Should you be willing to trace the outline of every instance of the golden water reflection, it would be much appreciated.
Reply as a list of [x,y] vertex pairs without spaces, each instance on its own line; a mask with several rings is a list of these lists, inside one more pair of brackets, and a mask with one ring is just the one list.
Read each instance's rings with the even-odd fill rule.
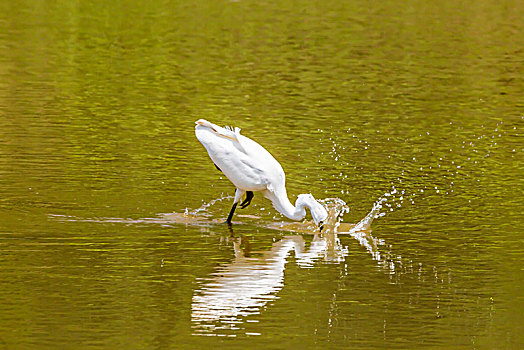
[[284,271],[291,253],[294,252],[296,264],[302,268],[311,268],[318,259],[331,262],[342,262],[347,254],[347,248],[342,246],[336,234],[315,234],[310,246],[306,248],[306,242],[301,235],[286,236],[272,245],[271,249],[263,252],[251,252],[246,236],[231,238],[235,256],[232,262],[219,268],[194,294],[192,299],[191,316],[194,327],[195,334],[215,334],[221,330],[234,330],[239,329],[248,316],[259,314],[268,303],[278,298],[277,294],[284,286]]

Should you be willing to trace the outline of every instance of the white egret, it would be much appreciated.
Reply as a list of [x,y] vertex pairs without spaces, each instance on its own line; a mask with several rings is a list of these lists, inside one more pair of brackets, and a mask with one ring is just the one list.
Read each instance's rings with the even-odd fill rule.
[[[226,221],[230,225],[235,209],[239,202],[242,209],[249,205],[253,197],[253,192],[260,192],[271,201],[276,210],[288,218],[294,220],[302,220],[306,214],[306,208],[310,209],[313,220],[321,228],[328,215],[326,209],[309,194],[299,194],[294,207],[288,199],[285,184],[285,174],[280,164],[269,152],[256,142],[240,134],[240,128],[223,128],[203,119],[196,121],[195,133],[197,138],[204,146],[215,165],[236,187],[234,203]],[[240,203],[244,194],[246,194],[246,199]]]

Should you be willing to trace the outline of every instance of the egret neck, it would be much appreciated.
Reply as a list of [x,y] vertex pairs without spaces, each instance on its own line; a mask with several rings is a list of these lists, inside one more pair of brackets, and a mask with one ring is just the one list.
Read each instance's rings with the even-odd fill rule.
[[326,220],[328,214],[324,207],[319,203],[315,199],[311,194],[302,194],[298,195],[294,207],[288,198],[285,189],[276,192],[266,191],[264,195],[267,198],[271,200],[274,206],[278,211],[289,219],[298,221],[303,219],[306,215],[306,208],[310,209],[315,224],[319,225]]

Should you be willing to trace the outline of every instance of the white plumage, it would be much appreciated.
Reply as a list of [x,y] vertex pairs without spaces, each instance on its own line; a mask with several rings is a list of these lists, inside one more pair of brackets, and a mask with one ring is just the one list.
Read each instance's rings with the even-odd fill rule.
[[246,200],[241,204],[242,209],[248,205],[253,197],[253,192],[261,192],[264,196],[272,201],[273,205],[280,213],[293,220],[302,220],[306,214],[305,208],[309,208],[316,224],[320,226],[328,215],[324,207],[313,198],[312,194],[303,194],[298,196],[294,207],[289,201],[285,185],[285,174],[280,164],[269,152],[256,142],[240,134],[240,128],[223,128],[200,118],[196,123],[195,133],[197,138],[204,146],[213,162],[236,187],[234,203],[227,220],[230,224],[235,208],[247,192]]

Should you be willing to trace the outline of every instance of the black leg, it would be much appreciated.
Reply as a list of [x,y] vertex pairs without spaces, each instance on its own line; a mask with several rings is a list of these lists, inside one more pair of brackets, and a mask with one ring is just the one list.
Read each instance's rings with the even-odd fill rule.
[[223,171],[214,163],[215,166],[217,170],[219,170],[221,172]]
[[243,209],[250,205],[251,201],[254,196],[254,195],[252,191],[246,191],[246,199],[240,204],[240,208]]
[[227,224],[230,225],[231,225],[231,221],[238,203],[234,203],[234,204],[230,212],[226,221]]

